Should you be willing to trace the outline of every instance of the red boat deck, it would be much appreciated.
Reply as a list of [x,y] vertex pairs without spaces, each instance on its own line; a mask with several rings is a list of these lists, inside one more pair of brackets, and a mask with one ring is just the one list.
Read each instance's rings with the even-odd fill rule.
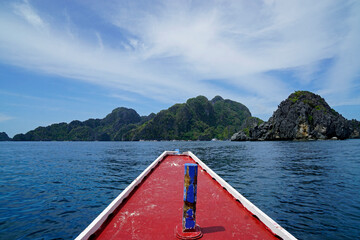
[[[126,199],[115,211],[112,217],[108,219],[98,231],[90,238],[104,239],[176,239],[175,232],[175,227],[181,223],[182,219],[183,196],[184,182],[184,164],[196,162],[189,156],[185,155],[168,155],[161,162]],[[201,227],[203,234],[202,239],[278,239],[273,232],[266,227],[260,220],[256,218],[239,202],[205,171],[199,166],[198,176],[197,197],[197,209],[196,218],[197,224]]]

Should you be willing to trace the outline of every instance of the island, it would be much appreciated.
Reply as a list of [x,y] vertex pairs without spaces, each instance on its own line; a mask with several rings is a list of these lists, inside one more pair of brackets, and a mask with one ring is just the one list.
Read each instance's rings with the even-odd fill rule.
[[319,95],[306,91],[296,91],[290,95],[287,99],[281,102],[278,108],[269,119],[267,122],[251,122],[231,137],[231,141],[247,141],[280,140],[297,140],[338,139],[359,138],[360,126],[360,122],[356,120],[349,121],[329,106],[325,100]]
[[244,104],[217,96],[210,100],[203,96],[188,99],[185,103],[179,103],[157,113],[152,113],[147,116],[141,116],[133,109],[121,107],[115,109],[102,119],[95,119],[91,118],[85,121],[75,120],[69,123],[57,123],[47,126],[39,127],[24,134],[17,134],[11,140],[5,132],[0,133],[0,140],[5,141],[105,141],[178,140],[204,141],[213,140],[251,141],[278,140],[304,140],[360,138],[360,122],[354,119],[349,121],[329,106],[321,96],[307,91],[296,91],[281,103],[271,117],[266,122],[252,115],[249,109]]

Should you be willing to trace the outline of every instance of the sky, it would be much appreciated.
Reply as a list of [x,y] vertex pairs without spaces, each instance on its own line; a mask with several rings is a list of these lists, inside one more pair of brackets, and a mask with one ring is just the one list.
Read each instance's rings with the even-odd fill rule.
[[242,103],[247,106],[253,115],[267,121],[280,103],[296,90],[306,90],[319,94],[336,110],[348,119],[360,119],[360,0],[288,0],[186,1],[155,1],[39,0],[0,0],[0,132],[4,131],[10,136],[54,123],[104,117],[116,107],[134,108],[141,116],[156,113],[177,103],[183,103],[189,98],[202,95],[210,99],[217,95]]

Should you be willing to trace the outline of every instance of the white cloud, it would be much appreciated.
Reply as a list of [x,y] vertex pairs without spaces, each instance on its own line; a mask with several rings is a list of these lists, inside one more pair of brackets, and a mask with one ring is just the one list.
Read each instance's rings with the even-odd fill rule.
[[250,91],[264,97],[266,92],[289,91],[287,84],[275,79],[264,78],[264,73],[268,71],[289,69],[296,70],[304,85],[310,84],[313,80],[312,76],[318,69],[318,63],[325,59],[336,57],[344,37],[347,32],[342,29],[346,23],[347,17],[344,13],[352,6],[353,2],[348,1],[342,4],[337,1],[316,2],[310,1],[268,1],[263,4],[258,1],[254,3],[248,1],[226,2],[208,2],[200,7],[194,6],[192,1],[185,4],[172,1],[164,5],[157,4],[147,12],[138,6],[130,5],[130,14],[123,14],[124,9],[129,10],[120,3],[115,11],[121,13],[110,15],[109,21],[120,27],[137,34],[147,47],[144,56],[148,59],[156,58],[177,57],[181,63],[188,67],[187,71],[194,72],[204,78],[223,78]]
[[[66,11],[65,27],[52,25],[27,0],[13,5],[13,14],[0,9],[0,61],[38,71],[62,76],[139,94],[161,101],[176,102],[200,94],[212,97],[218,94],[240,101],[248,106],[255,113],[272,113],[279,101],[288,96],[294,87],[292,80],[277,78],[266,73],[270,71],[292,70],[298,75],[304,88],[316,86],[315,90],[327,94],[343,88],[345,92],[354,86],[354,81],[359,78],[359,45],[360,39],[359,28],[359,4],[355,1],[281,1],[162,1],[142,2],[138,1],[122,2],[86,2],[85,7],[91,6],[93,11],[118,28],[124,37],[116,44],[109,44],[99,28],[95,30],[94,39],[88,39],[81,36],[80,30],[75,36],[70,28],[77,28],[73,20],[69,26],[70,13]],[[319,63],[325,59],[336,59],[336,64],[330,69],[326,78],[317,79],[313,77],[320,68]],[[236,95],[232,89],[225,89],[207,84],[205,79],[219,79],[235,89],[242,89],[246,93],[243,97]],[[123,48],[109,47],[117,45]],[[130,97],[121,95],[122,99]]]

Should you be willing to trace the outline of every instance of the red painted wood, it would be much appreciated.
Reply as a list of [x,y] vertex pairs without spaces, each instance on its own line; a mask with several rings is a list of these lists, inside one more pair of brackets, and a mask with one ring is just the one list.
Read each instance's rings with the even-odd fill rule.
[[[98,239],[176,239],[176,226],[181,224],[182,218],[184,163],[195,163],[189,156],[174,155],[176,156],[168,156],[154,170],[139,187],[119,208],[116,214],[102,229],[97,238]],[[200,239],[277,239],[272,232],[265,227],[265,225],[255,218],[225,190],[205,172],[199,165],[198,180],[197,209],[197,223],[201,228],[204,236]]]

